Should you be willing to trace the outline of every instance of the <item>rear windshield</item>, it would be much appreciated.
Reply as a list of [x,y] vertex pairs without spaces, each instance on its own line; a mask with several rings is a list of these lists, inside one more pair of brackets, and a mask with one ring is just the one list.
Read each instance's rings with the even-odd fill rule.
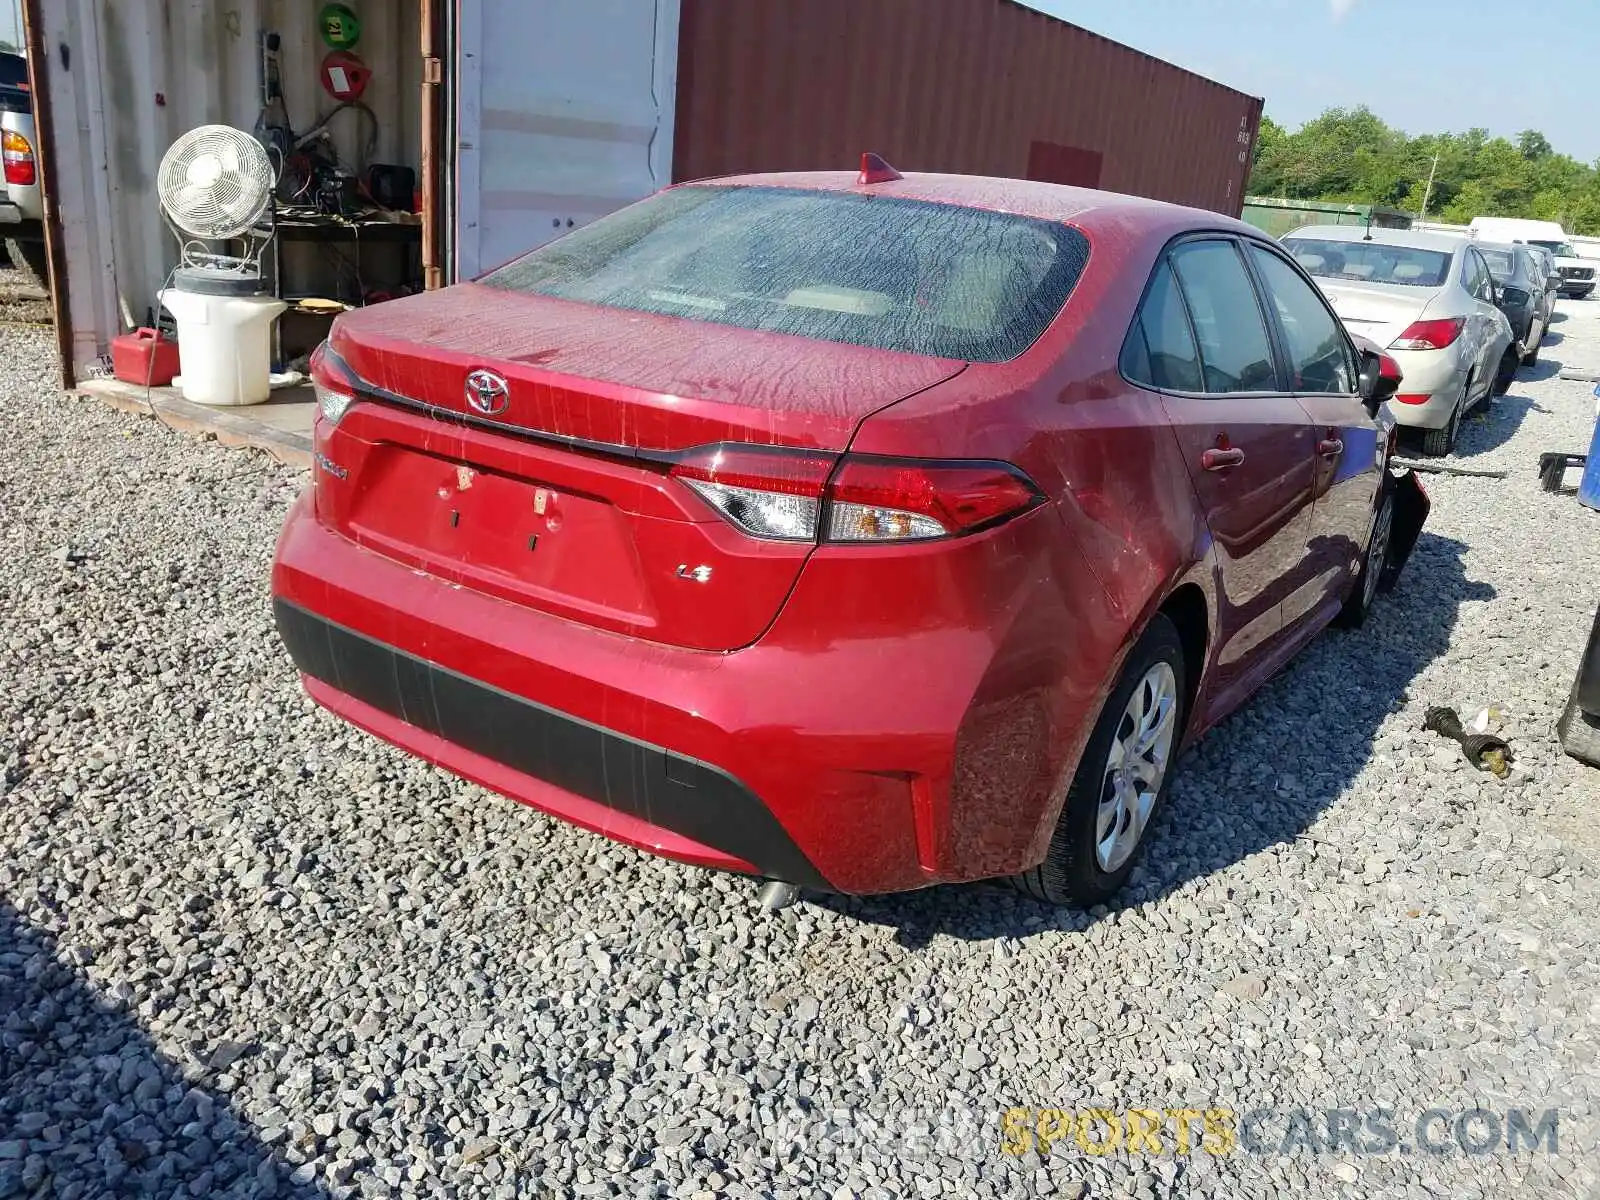
[[861,194],[779,188],[694,186],[668,190],[582,228],[490,273],[480,282],[505,289],[606,306],[916,354],[983,362],[1003,362],[1023,352],[1058,314],[1082,272],[1090,250],[1082,232],[1062,224],[979,209]]
[[1293,238],[1284,242],[1301,266],[1313,276],[1422,287],[1438,287],[1444,284],[1450,269],[1451,255],[1447,252],[1361,241],[1341,241]]

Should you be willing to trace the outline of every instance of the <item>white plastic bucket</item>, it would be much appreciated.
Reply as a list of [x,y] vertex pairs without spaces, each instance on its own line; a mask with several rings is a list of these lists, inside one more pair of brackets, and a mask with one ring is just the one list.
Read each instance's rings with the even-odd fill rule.
[[185,399],[206,405],[233,406],[259,404],[270,398],[270,367],[271,323],[288,305],[270,296],[227,297],[168,288],[157,295],[160,302],[173,316],[177,324],[180,359],[180,390]]

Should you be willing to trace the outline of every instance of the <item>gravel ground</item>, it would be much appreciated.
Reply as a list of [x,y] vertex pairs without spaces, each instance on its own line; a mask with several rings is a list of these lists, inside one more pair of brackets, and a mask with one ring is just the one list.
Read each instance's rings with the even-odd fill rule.
[[[266,584],[274,533],[301,479],[295,472],[52,392],[49,331],[0,329],[0,615],[0,1195],[461,1195],[745,1197],[1596,1196],[1599,859],[1593,819],[1600,778],[1561,756],[1552,732],[1598,597],[1600,516],[1536,488],[1539,451],[1585,449],[1594,412],[1588,386],[1553,378],[1557,360],[1600,367],[1600,303],[1572,303],[1544,362],[1466,432],[1458,462],[1510,469],[1507,481],[1429,477],[1435,515],[1399,590],[1358,634],[1329,634],[1189,757],[1149,858],[1117,909],[1055,913],[991,885],[873,901],[825,900],[759,919],[750,886],[622,849],[461,783],[348,729],[305,702],[270,627]],[[1005,1108],[1268,1110],[1234,1153],[1088,1153],[1069,1135],[1048,1154],[1002,1152]],[[1358,1154],[1313,1146],[1327,1109],[1387,1110],[1408,1147],[1419,1113],[1559,1109],[1559,1151]],[[1475,772],[1419,725],[1432,703],[1502,706],[1518,769],[1506,784]]]
[[47,291],[29,282],[19,273],[7,265],[0,265],[0,337],[10,338],[15,326],[33,326],[48,325],[52,319],[51,307]]

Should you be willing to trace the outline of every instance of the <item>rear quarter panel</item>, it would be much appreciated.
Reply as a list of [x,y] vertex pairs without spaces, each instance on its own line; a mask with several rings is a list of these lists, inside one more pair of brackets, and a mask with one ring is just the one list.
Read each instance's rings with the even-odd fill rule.
[[1006,460],[1020,466],[1048,494],[1056,536],[1039,547],[1030,595],[1009,614],[1007,627],[995,632],[994,653],[962,720],[949,804],[952,835],[967,862],[975,855],[999,872],[1033,864],[1042,857],[1079,757],[1126,653],[1166,597],[1186,582],[1200,586],[1210,615],[1216,608],[1207,530],[1158,396],[1127,384],[1117,371],[1121,346],[1151,270],[1165,243],[1189,224],[1152,224],[1147,219],[1103,220],[1083,229],[1091,242],[1090,263],[1062,313],[1033,347],[1011,363],[974,365],[954,379],[882,411],[865,421],[851,447],[857,452]]

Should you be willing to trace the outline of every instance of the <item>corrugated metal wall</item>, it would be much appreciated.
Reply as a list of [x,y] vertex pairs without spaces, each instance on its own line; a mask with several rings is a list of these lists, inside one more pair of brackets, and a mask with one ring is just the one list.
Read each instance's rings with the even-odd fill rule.
[[[119,296],[140,321],[177,257],[177,245],[161,219],[154,191],[155,168],[168,145],[188,128],[211,122],[253,129],[261,106],[258,29],[280,33],[282,82],[292,127],[304,132],[335,105],[320,87],[318,69],[326,51],[315,22],[322,0],[47,0],[42,6],[59,155],[62,159],[60,208],[72,262],[95,261],[97,272],[74,272],[71,297],[78,365],[92,359],[96,332],[118,327]],[[375,72],[363,100],[380,117],[375,160],[419,166],[421,134],[419,0],[355,0],[364,27],[357,51]],[[344,113],[331,128],[341,158],[356,166],[370,134],[358,113]]]
[[851,168],[864,150],[876,150],[902,169],[1028,177],[1030,167],[1045,177],[1239,214],[1261,101],[1006,0],[683,0],[674,175],[678,180],[746,171]]

